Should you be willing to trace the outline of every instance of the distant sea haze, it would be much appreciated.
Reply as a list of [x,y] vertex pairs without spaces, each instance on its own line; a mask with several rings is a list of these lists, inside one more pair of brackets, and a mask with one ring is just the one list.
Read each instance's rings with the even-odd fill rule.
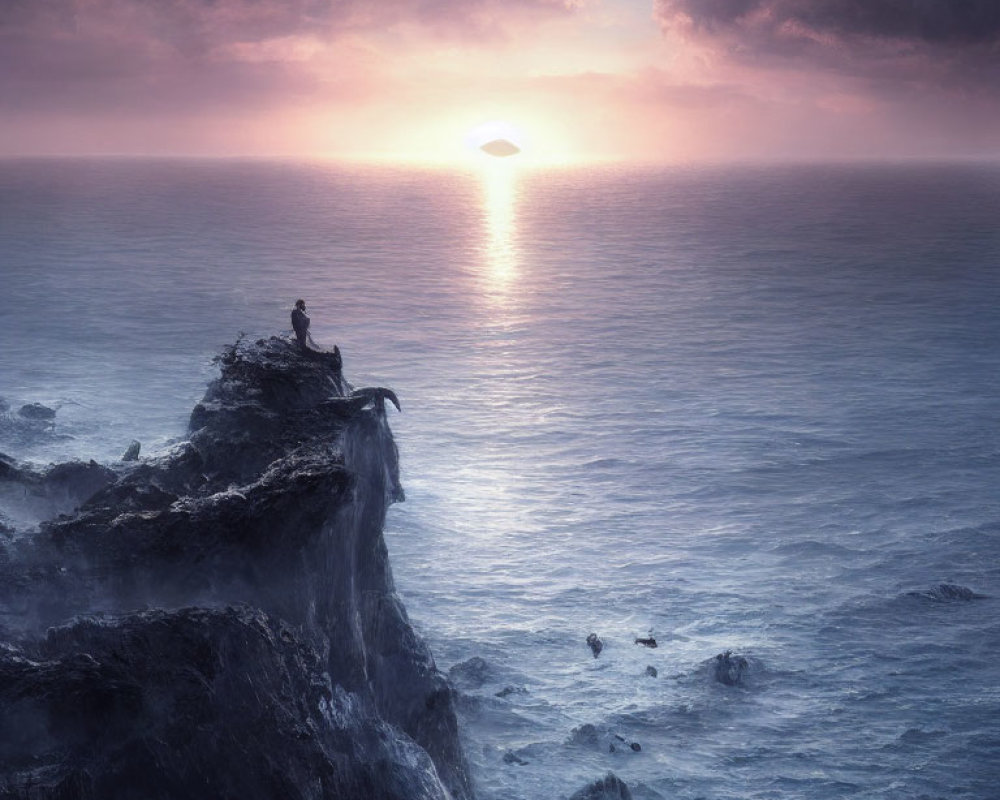
[[[503,159],[480,172],[239,161],[17,160],[0,162],[0,395],[14,408],[35,401],[57,409],[55,427],[38,435],[6,425],[0,451],[26,460],[117,459],[135,438],[152,454],[184,435],[187,416],[215,372],[211,357],[239,335],[287,334],[293,300],[306,298],[315,340],[340,346],[351,382],[394,387],[405,411],[392,417],[407,500],[390,511],[387,538],[398,588],[413,620],[460,691],[462,735],[484,800],[557,798],[612,770],[641,799],[995,798],[1000,744],[1000,503],[1000,167],[982,164],[759,166],[523,170]],[[747,665],[731,686],[720,680],[715,656],[730,650]],[[591,632],[605,645],[596,658],[585,641]]]

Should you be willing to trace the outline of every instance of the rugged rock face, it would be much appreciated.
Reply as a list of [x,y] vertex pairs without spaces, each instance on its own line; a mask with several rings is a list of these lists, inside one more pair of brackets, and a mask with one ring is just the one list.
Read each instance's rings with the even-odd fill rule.
[[[472,794],[457,736],[452,690],[410,625],[393,585],[382,529],[388,505],[401,498],[396,449],[385,415],[386,390],[354,390],[341,378],[339,356],[303,350],[274,337],[251,344],[240,341],[220,357],[221,374],[192,413],[189,440],[162,459],[117,464],[118,475],[95,481],[94,494],[71,515],[51,519],[30,533],[8,529],[0,559],[0,623],[7,644],[0,647],[0,797],[285,798],[470,798]],[[10,488],[42,480],[7,460],[0,482]]]
[[632,800],[632,794],[627,785],[610,771],[605,777],[594,782],[576,792],[571,796],[569,800]]

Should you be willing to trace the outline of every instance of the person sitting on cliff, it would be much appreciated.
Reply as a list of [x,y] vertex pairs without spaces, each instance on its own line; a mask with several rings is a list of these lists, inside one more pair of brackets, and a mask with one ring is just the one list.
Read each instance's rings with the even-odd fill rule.
[[338,347],[334,345],[333,350],[329,351],[319,347],[312,338],[309,332],[310,322],[309,316],[305,313],[306,305],[304,299],[298,299],[291,313],[291,322],[298,342],[305,355],[312,359],[319,359],[327,361],[334,371],[334,382],[340,395],[344,395],[343,379],[341,374],[342,364],[342,358]]
[[301,347],[306,350],[310,349],[310,345],[315,346],[309,333],[310,320],[309,316],[305,313],[306,305],[304,299],[298,299],[291,313],[291,322],[298,342]]

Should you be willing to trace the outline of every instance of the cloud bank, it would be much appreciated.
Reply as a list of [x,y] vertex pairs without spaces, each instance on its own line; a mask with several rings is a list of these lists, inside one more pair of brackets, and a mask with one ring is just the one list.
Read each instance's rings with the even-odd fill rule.
[[258,104],[269,98],[307,99],[321,95],[333,103],[339,98],[352,101],[379,89],[371,47],[358,47],[359,37],[380,36],[408,26],[420,29],[422,36],[447,42],[486,42],[512,35],[519,27],[540,19],[571,14],[575,6],[567,0],[248,0],[5,0],[0,5],[0,108],[11,110],[78,110],[211,108]]
[[666,33],[712,46],[717,54],[738,63],[789,69],[824,70],[876,80],[908,81],[1000,91],[1000,4],[994,0],[655,0],[654,15]]

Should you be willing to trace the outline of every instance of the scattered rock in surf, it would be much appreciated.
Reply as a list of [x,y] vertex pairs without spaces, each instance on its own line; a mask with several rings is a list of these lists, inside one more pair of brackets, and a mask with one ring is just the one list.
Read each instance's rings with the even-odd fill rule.
[[56,414],[55,410],[39,403],[24,404],[17,413],[23,418],[36,421],[49,421],[54,420]]
[[609,752],[615,753],[620,749],[628,749],[634,752],[640,752],[642,748],[638,742],[628,739],[618,734],[614,734],[614,741],[609,744]]
[[928,590],[907,592],[907,596],[943,603],[950,602],[966,602],[977,599],[985,599],[987,595],[980,594],[964,586],[946,583],[942,583]]
[[511,695],[524,695],[530,693],[524,686],[507,686],[495,693],[495,696],[501,698],[505,698]]
[[587,723],[573,729],[572,730],[566,744],[581,746],[596,747],[600,745],[600,736],[598,730],[594,725]]
[[587,723],[573,729],[566,741],[566,745],[598,749],[609,753],[624,752],[641,752],[642,748],[640,744],[620,734],[611,732],[606,729],[600,730],[595,725]]
[[523,759],[512,751],[509,750],[505,752],[502,760],[505,764],[520,765],[527,765],[529,762]]
[[724,685],[733,686],[740,685],[749,668],[749,661],[743,656],[733,656],[732,651],[728,650],[715,656],[713,668],[713,673],[716,680]]
[[491,677],[490,664],[480,657],[476,656],[455,665],[448,671],[448,677],[456,688],[464,690],[481,688]]
[[598,637],[596,633],[592,633],[587,636],[586,642],[592,652],[594,658],[598,657],[602,651],[604,646],[602,640]]
[[137,440],[133,440],[121,457],[122,462],[134,461],[138,460],[141,447],[141,443]]
[[658,672],[656,668],[650,665],[646,667],[645,671],[645,675],[649,677],[654,677],[652,678],[658,677]]
[[[55,411],[39,405],[45,412],[37,412],[33,410],[34,405],[25,406],[16,413],[9,410],[0,410],[0,442],[15,448],[28,448],[43,442],[49,442],[71,439],[66,434],[56,434]],[[37,413],[42,416],[32,416]]]
[[650,648],[657,648],[658,645],[655,639],[651,636],[647,638],[637,638],[634,640],[635,644],[644,646]]
[[597,780],[574,793],[568,800],[632,800],[633,796],[627,785],[612,772],[608,772],[604,778]]

